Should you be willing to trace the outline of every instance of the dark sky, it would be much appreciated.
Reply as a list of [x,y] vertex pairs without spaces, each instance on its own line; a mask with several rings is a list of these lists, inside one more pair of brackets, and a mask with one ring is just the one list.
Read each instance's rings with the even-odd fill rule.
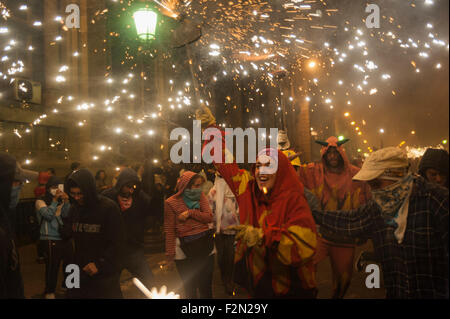
[[[383,72],[390,74],[392,78],[385,82],[377,80],[369,85],[378,89],[378,93],[373,96],[364,96],[358,95],[352,99],[352,106],[340,105],[341,110],[348,110],[356,120],[364,120],[368,123],[363,129],[367,139],[375,146],[379,145],[381,137],[378,132],[381,127],[386,133],[382,136],[384,146],[397,145],[404,140],[410,145],[436,145],[441,141],[448,138],[449,104],[449,60],[447,47],[438,47],[432,44],[432,39],[427,36],[429,32],[439,34],[439,39],[448,43],[448,10],[449,2],[436,0],[434,5],[426,6],[424,1],[400,1],[386,0],[384,1],[371,1],[380,7],[382,16],[380,29],[376,32],[394,32],[398,37],[394,40],[382,42],[373,40],[367,41],[369,52],[368,60],[373,60]],[[346,26],[359,25],[364,26],[361,20],[369,14],[364,12],[366,2],[351,0],[327,1],[333,7],[339,8],[339,13],[328,19],[340,27],[332,36],[328,33],[318,33],[322,41],[329,41],[334,47],[343,48],[351,37],[342,29]],[[356,80],[351,56],[349,61],[341,67],[337,67],[331,75],[329,80],[331,85],[340,78],[346,81]],[[401,49],[396,41],[400,38],[404,43],[410,38],[417,42],[420,48]],[[422,51],[431,54],[428,59],[420,58],[417,54]],[[416,73],[411,61],[415,61],[421,73]],[[425,42],[431,44],[432,50],[423,49]],[[365,34],[362,38],[367,39],[367,28],[360,28]],[[427,23],[433,23],[433,30],[426,29]],[[436,63],[441,63],[441,69],[435,69]],[[417,134],[410,134],[413,129]],[[396,93],[394,97],[392,90]],[[410,5],[415,4],[415,8]],[[367,108],[372,105],[372,109]]]

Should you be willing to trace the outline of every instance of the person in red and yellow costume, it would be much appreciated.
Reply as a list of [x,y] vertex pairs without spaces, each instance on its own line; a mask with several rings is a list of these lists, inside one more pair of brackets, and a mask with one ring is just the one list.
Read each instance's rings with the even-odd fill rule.
[[[325,211],[346,210],[346,211],[355,209],[364,204],[370,199],[370,189],[367,183],[352,180],[353,176],[361,169],[350,164],[345,151],[342,145],[350,140],[346,139],[339,141],[336,137],[332,136],[325,141],[327,142],[315,141],[322,146],[321,153],[322,157],[321,162],[301,166],[299,173],[300,179],[304,186],[312,192],[318,199],[321,205],[321,209]],[[353,268],[353,263],[355,248],[358,242],[354,239],[335,234],[320,228],[317,252],[314,258],[314,262],[316,265],[329,255],[333,272],[333,298],[343,298],[350,284]]]
[[[224,133],[217,128],[214,117],[206,106],[202,105],[201,109],[197,110],[196,115],[197,119],[202,121],[202,128],[216,128],[217,135],[211,136],[211,140],[218,138],[222,140],[222,163],[215,162],[216,167],[236,197],[239,206],[240,218],[240,225],[231,227],[238,231],[236,238],[238,242],[236,248],[234,278],[235,282],[246,288],[252,298],[315,298],[317,294],[314,265],[312,258],[316,250],[317,237],[316,226],[303,192],[303,187],[287,157],[280,151],[273,149],[265,149],[258,153],[256,164],[250,172],[239,168],[235,162],[225,163],[224,158],[227,152],[224,147]],[[214,160],[214,152],[210,153]]]

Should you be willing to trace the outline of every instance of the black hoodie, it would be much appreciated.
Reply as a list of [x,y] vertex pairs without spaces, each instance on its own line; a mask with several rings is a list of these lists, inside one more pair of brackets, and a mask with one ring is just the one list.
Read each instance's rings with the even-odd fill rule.
[[449,154],[446,150],[440,149],[432,149],[427,149],[422,158],[419,165],[419,174],[426,179],[426,174],[425,176],[426,169],[432,168],[438,171],[447,177],[446,182],[446,186],[448,189],[449,177]]
[[126,234],[126,250],[142,248],[144,243],[144,236],[146,224],[146,218],[151,215],[153,215],[153,210],[151,207],[151,198],[142,190],[141,183],[136,172],[130,168],[124,168],[118,177],[115,187],[104,191],[103,195],[115,201],[119,207],[118,195],[123,186],[130,183],[137,186],[133,194],[133,201],[131,207],[123,212],[122,215],[124,221]]
[[24,298],[24,293],[22,277],[21,275],[19,258],[14,239],[8,219],[7,214],[9,207],[11,192],[16,166],[16,159],[5,153],[0,153],[0,299],[13,298],[15,299],[20,298],[20,299]]
[[84,197],[84,204],[82,207],[71,197],[72,204],[69,213],[68,221],[72,227],[73,236],[75,245],[74,263],[80,267],[80,272],[88,263],[94,262],[99,272],[94,277],[99,278],[103,278],[117,275],[119,270],[118,264],[124,239],[124,233],[123,224],[119,209],[115,203],[106,197],[97,194],[96,189],[95,180],[92,174],[86,169],[80,169],[70,175],[65,185],[65,190],[70,194],[70,187],[79,187]]

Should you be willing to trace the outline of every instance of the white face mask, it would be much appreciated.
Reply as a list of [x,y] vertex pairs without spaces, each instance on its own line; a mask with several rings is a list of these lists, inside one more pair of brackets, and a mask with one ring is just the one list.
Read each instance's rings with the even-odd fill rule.
[[50,194],[53,196],[55,196],[57,191],[57,189],[50,189]]

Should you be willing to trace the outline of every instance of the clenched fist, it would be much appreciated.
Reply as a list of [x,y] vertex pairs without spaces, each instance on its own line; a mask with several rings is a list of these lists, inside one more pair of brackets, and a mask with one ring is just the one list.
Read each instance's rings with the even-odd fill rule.
[[196,110],[196,119],[201,121],[202,127],[205,128],[211,125],[216,124],[216,120],[211,111],[206,105],[202,103],[200,108]]

